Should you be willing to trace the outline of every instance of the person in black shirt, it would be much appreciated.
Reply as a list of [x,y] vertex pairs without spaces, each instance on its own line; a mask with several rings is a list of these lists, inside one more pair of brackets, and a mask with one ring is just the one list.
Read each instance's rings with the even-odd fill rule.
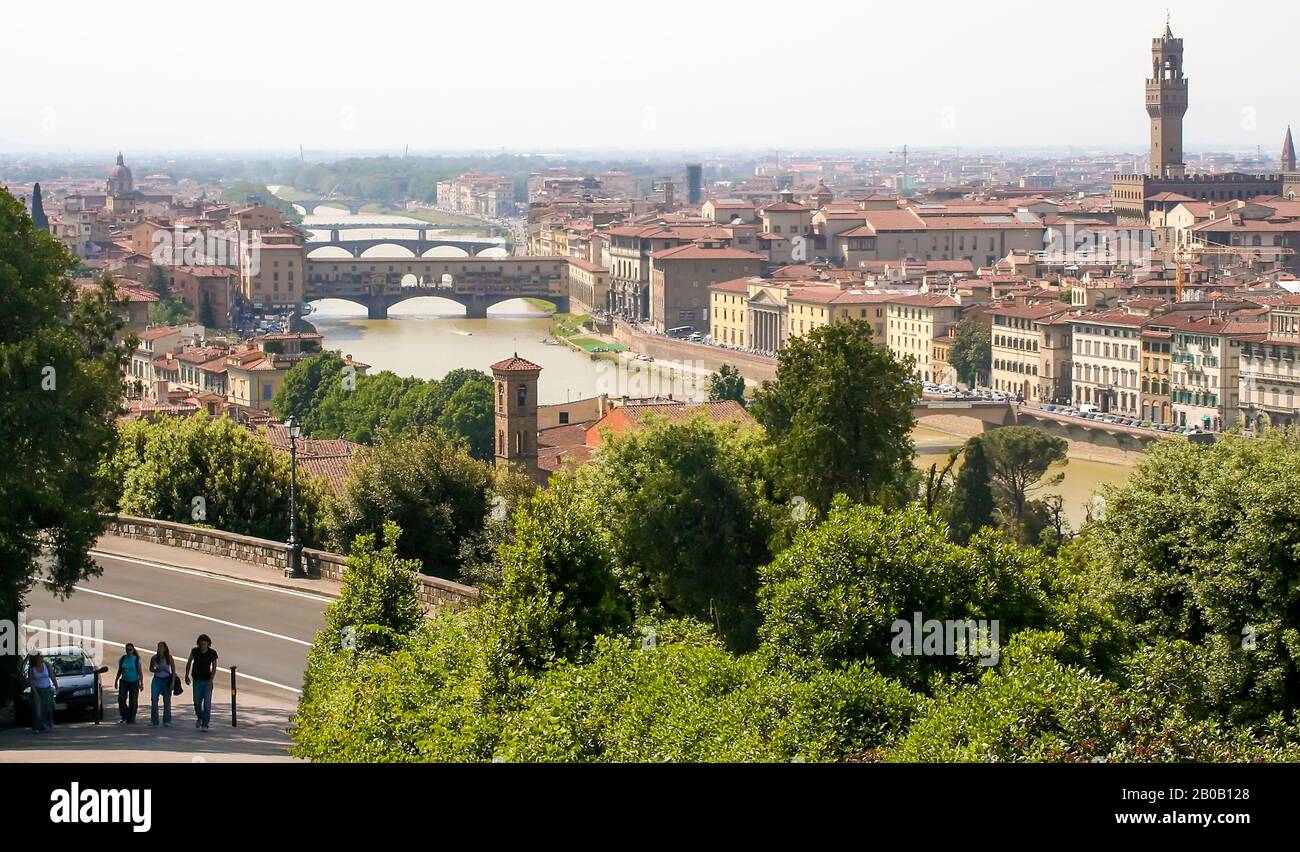
[[191,651],[186,666],[185,681],[187,685],[192,683],[196,717],[196,729],[208,730],[210,721],[213,685],[218,654],[211,646],[211,640],[207,634],[197,636],[196,645]]

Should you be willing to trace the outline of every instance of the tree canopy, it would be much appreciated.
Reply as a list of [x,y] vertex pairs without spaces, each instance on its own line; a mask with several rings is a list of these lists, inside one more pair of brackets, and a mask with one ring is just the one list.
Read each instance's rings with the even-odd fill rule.
[[909,366],[873,342],[870,323],[850,319],[819,328],[795,339],[780,353],[776,381],[763,383],[755,395],[750,411],[766,429],[771,445],[775,476],[788,495],[798,496],[823,511],[838,493],[856,501],[873,502],[901,495],[911,471],[914,390]]

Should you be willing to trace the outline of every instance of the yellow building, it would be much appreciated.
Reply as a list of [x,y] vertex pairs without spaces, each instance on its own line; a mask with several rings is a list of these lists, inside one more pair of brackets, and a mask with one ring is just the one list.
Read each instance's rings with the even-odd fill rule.
[[851,287],[847,288],[832,285],[792,286],[787,299],[789,310],[789,337],[793,338],[809,333],[817,328],[848,319],[857,319],[867,322],[871,329],[873,340],[879,344],[886,336],[888,302],[898,296],[875,290]]
[[887,302],[887,346],[898,359],[913,358],[915,376],[926,381],[936,381],[936,371],[933,362],[933,344],[935,339],[945,337],[960,319],[962,307],[959,301],[949,296],[940,294],[921,294],[905,296],[891,296]]

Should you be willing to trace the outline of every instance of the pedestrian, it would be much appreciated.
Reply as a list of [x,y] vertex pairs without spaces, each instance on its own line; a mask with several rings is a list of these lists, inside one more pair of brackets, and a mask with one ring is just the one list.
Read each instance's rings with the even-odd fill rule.
[[55,691],[58,687],[57,677],[52,668],[39,651],[30,656],[28,678],[31,694],[33,725],[33,732],[42,733],[55,727],[53,722],[55,698]]
[[194,704],[196,715],[196,729],[208,730],[210,722],[213,683],[218,655],[211,645],[211,638],[206,634],[200,634],[196,640],[196,645],[191,651],[187,662],[185,680],[187,685],[193,684]]
[[162,723],[164,727],[171,727],[171,699],[175,682],[178,676],[175,671],[175,664],[166,642],[160,641],[157,646],[155,655],[151,658],[149,669],[153,676],[151,683],[151,726],[159,725],[159,716],[158,703],[161,696],[163,705]]
[[143,682],[143,675],[139,655],[132,643],[126,643],[124,655],[119,659],[114,685],[118,692],[119,724],[131,724],[135,723],[138,707],[138,698]]

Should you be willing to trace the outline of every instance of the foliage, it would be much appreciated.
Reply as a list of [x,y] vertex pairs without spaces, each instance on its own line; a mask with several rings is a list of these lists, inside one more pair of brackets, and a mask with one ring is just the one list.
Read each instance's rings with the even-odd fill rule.
[[1044,480],[1051,465],[1066,464],[1068,445],[1065,440],[1030,426],[1011,426],[994,430],[981,436],[980,441],[986,459],[993,495],[1004,518],[1010,523],[1017,521],[1024,515],[1029,498],[1043,487],[1056,484],[1064,477],[1062,472]]
[[608,435],[592,463],[578,473],[583,491],[602,507],[602,518],[615,544],[620,582],[642,613],[690,616],[714,623],[733,649],[750,647],[757,629],[756,601],[757,567],[771,558],[768,542],[774,531],[778,509],[765,499],[765,485],[759,476],[763,437],[760,430],[710,422],[702,415],[684,423],[663,421],[618,436]]
[[1026,632],[1014,638],[997,670],[986,672],[975,686],[945,688],[933,699],[899,745],[884,752],[885,760],[908,762],[1083,762],[1104,761],[1131,762],[1300,760],[1294,732],[1278,725],[1272,730],[1227,729],[1213,721],[1195,718],[1182,706],[1143,687],[1125,692],[1112,682],[1061,662],[1054,656],[1063,642],[1062,634]]
[[954,340],[949,353],[949,363],[956,370],[959,381],[968,386],[977,386],[982,378],[986,380],[991,375],[992,357],[991,326],[973,318],[961,320],[955,328]]
[[303,219],[290,202],[275,195],[266,186],[252,181],[241,180],[234,182],[222,191],[221,201],[239,204],[257,203],[277,210],[288,223],[299,223]]
[[777,480],[789,495],[801,496],[817,509],[825,510],[838,493],[857,501],[896,500],[904,491],[904,480],[910,472],[913,449],[911,442],[913,392],[909,365],[873,343],[870,323],[850,320],[819,328],[792,341],[780,354],[776,382],[763,382],[750,409],[769,434]]
[[97,572],[87,553],[105,526],[98,510],[111,498],[111,485],[95,475],[102,459],[112,453],[116,440],[115,420],[124,394],[120,377],[136,339],[129,335],[123,348],[114,347],[114,339],[122,327],[111,281],[104,279],[80,294],[69,276],[78,264],[57,240],[35,227],[22,204],[6,191],[0,190],[0,440],[7,460],[0,470],[0,618],[14,621],[35,578],[42,544],[49,546],[42,573],[56,592],[66,594],[78,580]]
[[917,701],[908,691],[859,664],[835,671],[820,670],[807,677],[765,670],[755,655],[736,657],[717,647],[688,643],[639,648],[629,641],[598,640],[593,661],[560,666],[545,673],[521,708],[506,718],[497,757],[509,761],[756,761],[827,760],[878,746],[902,731]]
[[295,417],[308,435],[320,438],[342,438],[359,443],[374,444],[384,432],[393,435],[411,435],[437,427],[453,438],[464,438],[475,458],[491,460],[493,448],[493,380],[478,370],[454,369],[440,381],[426,381],[385,371],[368,376],[345,370],[346,364],[337,352],[326,352],[304,358],[289,371],[271,406],[279,418]]
[[536,494],[515,511],[515,537],[500,548],[501,585],[489,593],[487,603],[498,632],[498,646],[508,668],[532,672],[561,661],[577,659],[589,649],[596,636],[616,633],[627,628],[632,620],[627,600],[620,595],[614,570],[615,548],[602,524],[600,507],[578,489],[577,484],[567,476],[554,476],[549,488]]
[[732,400],[743,404],[745,395],[745,380],[738,368],[728,364],[722,364],[717,372],[712,374],[709,378],[709,400],[714,401]]
[[378,543],[380,536],[369,534],[358,536],[353,541],[345,569],[339,599],[327,606],[325,613],[326,626],[317,643],[331,650],[390,650],[396,647],[400,638],[413,632],[422,620],[422,610],[418,599],[417,584],[420,565],[417,561],[400,558],[396,547],[402,532],[398,525],[390,521],[384,524],[381,547]]
[[979,661],[974,655],[897,654],[892,646],[899,619],[910,624],[917,612],[923,620],[998,620],[1001,643],[1021,627],[1045,625],[1054,621],[1039,558],[992,533],[977,535],[968,548],[950,544],[944,525],[918,506],[892,512],[840,501],[834,506],[824,522],[799,534],[791,545],[761,571],[760,605],[765,618],[760,634],[777,664],[796,670],[809,660],[832,668],[854,661],[872,661],[880,672],[914,688],[922,688],[935,673],[975,667]]
[[1208,702],[1228,719],[1260,719],[1280,710],[1293,715],[1300,706],[1300,508],[1300,435],[1271,431],[1253,439],[1226,435],[1210,447],[1175,441],[1158,442],[1122,487],[1108,490],[1104,515],[1085,532],[1083,548],[1104,574],[1109,598],[1140,641],[1181,638],[1195,645],[1208,661],[1205,675]]
[[461,544],[479,530],[490,508],[492,475],[487,465],[469,457],[463,445],[434,430],[407,437],[388,437],[355,465],[344,485],[343,493],[329,508],[326,525],[334,545],[347,550],[358,535],[386,534],[388,522],[395,522],[403,532],[399,543],[380,538],[384,545],[395,545],[402,558],[418,560],[424,573],[450,578],[459,576]]
[[953,540],[963,545],[982,528],[994,526],[994,511],[996,507],[992,491],[990,471],[982,436],[969,438],[962,449],[962,465],[957,475],[947,508],[947,519]]
[[[235,533],[275,540],[287,539],[290,480],[290,455],[273,449],[265,439],[225,418],[212,418],[199,414],[183,419],[166,418],[154,422],[138,420],[121,425],[118,451],[103,464],[102,476],[120,487],[120,497],[107,508],[126,514],[190,524],[205,525]],[[327,491],[323,484],[299,472],[298,500],[300,533],[310,547],[319,544],[317,519]]]

